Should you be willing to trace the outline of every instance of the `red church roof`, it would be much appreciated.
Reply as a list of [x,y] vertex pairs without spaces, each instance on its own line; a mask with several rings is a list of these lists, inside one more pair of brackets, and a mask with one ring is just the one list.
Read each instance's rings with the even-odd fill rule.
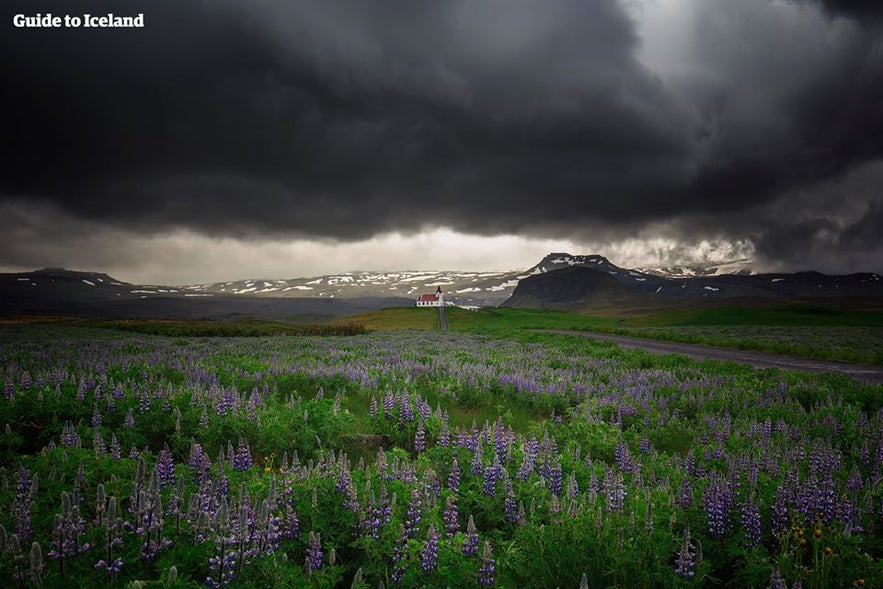
[[439,299],[438,295],[434,294],[422,294],[417,300],[421,302],[438,301]]

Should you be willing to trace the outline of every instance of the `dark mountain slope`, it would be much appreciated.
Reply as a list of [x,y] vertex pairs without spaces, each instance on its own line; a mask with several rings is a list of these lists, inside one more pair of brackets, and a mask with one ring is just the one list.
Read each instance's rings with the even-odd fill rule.
[[628,302],[637,304],[646,300],[650,295],[623,282],[605,272],[578,265],[531,276],[520,281],[512,295],[503,305],[510,307],[561,308],[566,309],[582,307],[591,302],[612,301]]

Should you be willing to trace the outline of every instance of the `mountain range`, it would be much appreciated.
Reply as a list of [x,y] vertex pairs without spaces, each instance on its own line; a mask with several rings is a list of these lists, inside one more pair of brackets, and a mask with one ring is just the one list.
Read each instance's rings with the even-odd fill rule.
[[883,297],[883,282],[875,272],[834,276],[811,272],[784,274],[755,274],[747,260],[702,265],[633,269],[621,268],[602,256],[552,253],[527,270],[506,272],[432,271],[350,272],[316,277],[281,279],[252,279],[182,286],[132,285],[105,274],[50,268],[21,273],[0,274],[0,312],[18,314],[51,314],[81,316],[186,318],[191,317],[257,316],[319,320],[390,306],[411,306],[418,295],[442,287],[447,303],[467,307],[496,306],[572,308],[580,309],[593,302],[651,305],[668,301],[751,298]]
[[[844,275],[828,275],[813,271],[790,273],[755,273],[743,262],[706,268],[675,267],[676,272],[667,272],[663,269],[639,270],[618,267],[602,256],[573,256],[569,254],[550,254],[539,264],[543,272],[521,280],[504,306],[585,310],[616,306],[633,308],[663,306],[692,301],[772,300],[777,299],[799,300],[812,299],[862,300],[883,297],[883,282],[877,273],[856,273]],[[730,273],[720,273],[721,267],[736,270]]]

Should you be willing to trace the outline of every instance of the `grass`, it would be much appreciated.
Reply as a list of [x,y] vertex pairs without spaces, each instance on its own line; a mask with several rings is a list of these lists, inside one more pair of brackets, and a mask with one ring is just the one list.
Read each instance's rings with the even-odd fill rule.
[[[517,329],[539,325],[558,327],[605,321],[563,313],[502,309],[477,312],[451,310],[461,329],[501,329],[492,333],[433,333],[433,309],[398,309],[379,313],[380,325],[420,318],[426,331],[400,329],[351,337],[173,338],[78,325],[0,325],[0,367],[6,386],[0,409],[0,526],[29,534],[23,552],[10,541],[0,551],[0,576],[11,586],[30,587],[28,546],[40,547],[46,564],[35,569],[44,587],[128,587],[140,578],[149,587],[196,589],[223,577],[217,563],[232,554],[238,567],[231,587],[375,587],[388,582],[399,564],[405,576],[395,587],[476,587],[480,556],[463,554],[466,520],[473,519],[481,541],[493,547],[498,587],[577,587],[583,574],[592,587],[767,586],[774,570],[792,587],[881,586],[883,546],[878,528],[881,389],[837,375],[755,370],[741,365],[650,354],[576,336]],[[460,522],[438,541],[438,568],[422,568],[431,528],[445,526],[449,498]],[[81,526],[70,534],[76,547],[93,547],[54,558],[56,515]],[[119,508],[121,544],[109,546],[105,494]],[[786,518],[780,523],[772,510],[782,496],[819,503],[818,519],[805,518],[797,499],[781,501]],[[726,495],[723,531],[714,532],[706,498]],[[322,569],[304,571],[312,534],[325,552]],[[283,533],[300,528],[257,550],[263,520]],[[124,564],[115,578],[94,564],[112,551]],[[829,514],[807,489],[828,489],[838,510]],[[704,553],[692,561],[690,579],[677,575],[680,552]],[[753,509],[762,525],[753,545],[743,513]],[[363,514],[390,512],[372,537]],[[255,533],[229,541],[254,514]],[[419,516],[412,539],[400,538],[414,511]],[[172,485],[160,471],[161,456],[176,479]],[[459,468],[456,487],[450,483],[455,457]],[[144,556],[156,537],[157,552]],[[441,443],[443,425],[451,438]]]
[[90,322],[89,325],[139,333],[177,337],[185,336],[232,337],[252,337],[282,335],[299,336],[314,335],[318,336],[337,335],[352,335],[366,332],[364,325],[349,321],[332,324],[294,324],[258,319],[247,319],[232,321],[192,320],[139,320],[113,320]]
[[[592,315],[560,310],[500,308],[486,308],[473,311],[456,308],[448,308],[448,323],[452,331],[494,333],[509,330],[540,329],[574,329],[605,332],[654,339],[784,354],[814,359],[883,365],[883,312],[872,309],[846,309],[834,306],[793,304],[768,307],[727,306],[707,308],[653,310],[640,315]],[[437,310],[422,308],[388,308],[343,319],[335,323],[352,322],[364,325],[369,330],[385,331],[409,329],[438,330]]]
[[[486,308],[475,310],[468,310],[456,307],[448,307],[447,314],[449,328],[453,331],[483,332],[513,329],[584,329],[604,327],[616,327],[618,318],[585,315],[568,311],[529,309],[495,308]],[[438,313],[435,308],[389,308],[348,317],[335,323],[348,322],[364,325],[368,330],[385,331],[406,329],[429,330],[438,329]]]
[[609,326],[599,329],[606,332],[652,339],[711,345],[721,347],[777,353],[814,359],[854,363],[883,365],[883,312],[871,309],[846,309],[834,306],[812,305],[783,305],[757,308],[738,306],[725,306],[716,308],[665,310],[638,317],[625,318],[614,327]]
[[619,324],[624,327],[709,326],[713,325],[742,326],[842,326],[883,327],[883,312],[878,310],[850,309],[819,305],[784,305],[771,307],[726,306],[716,308],[664,310],[640,316],[624,318]]
[[827,360],[851,363],[883,365],[883,329],[875,327],[839,326],[768,326],[735,325],[731,326],[685,326],[605,329],[600,331],[643,338],[709,345],[728,348],[776,353],[818,360]]

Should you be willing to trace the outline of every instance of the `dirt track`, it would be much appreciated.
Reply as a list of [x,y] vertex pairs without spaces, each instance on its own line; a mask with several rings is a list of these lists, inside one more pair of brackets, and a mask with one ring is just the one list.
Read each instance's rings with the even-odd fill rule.
[[659,354],[681,354],[697,359],[712,359],[737,362],[760,368],[771,368],[823,372],[827,371],[845,374],[859,381],[871,384],[883,384],[883,367],[870,365],[851,364],[839,362],[816,360],[769,353],[749,351],[703,345],[654,340],[627,336],[567,330],[542,330],[548,332],[581,336],[604,341],[612,341],[626,348],[636,348]]

